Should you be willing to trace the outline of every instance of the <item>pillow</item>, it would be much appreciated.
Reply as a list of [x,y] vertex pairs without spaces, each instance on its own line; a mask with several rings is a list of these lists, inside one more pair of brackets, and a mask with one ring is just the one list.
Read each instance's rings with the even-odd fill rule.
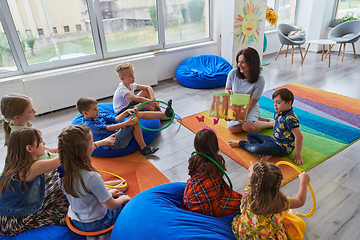
[[114,226],[111,236],[111,240],[122,239],[169,239],[173,240],[188,239],[207,240],[212,239],[231,240],[235,239],[232,232],[231,225],[232,219],[237,214],[233,214],[222,217],[213,217],[187,211],[180,209],[183,197],[183,193],[185,188],[185,183],[179,182],[175,182],[157,186],[142,192],[138,194],[128,202],[121,212]]
[[182,85],[186,87],[198,89],[203,89],[216,88],[224,86],[226,82],[228,73],[232,70],[230,63],[222,57],[214,55],[197,55],[189,58],[185,60],[177,67],[176,74],[176,78],[178,82]]
[[0,236],[0,240],[54,240],[84,240],[87,238],[84,236],[82,236],[75,233],[71,231],[68,227],[52,225],[48,225],[40,228],[34,229],[27,231],[15,236]]
[[[128,146],[122,149],[116,150],[107,150],[101,147],[98,148],[93,151],[92,156],[109,158],[113,158],[127,155],[132,153],[140,149],[140,148],[136,141],[134,137],[133,137]],[[140,119],[140,124],[150,129],[160,129],[160,119]],[[99,103],[98,106],[99,112],[102,114],[112,115],[116,115],[113,110],[113,103]],[[159,131],[150,131],[142,129],[143,136],[144,140],[147,145],[151,143],[156,137]],[[83,115],[79,113],[74,119],[71,124],[72,125],[81,124],[83,117]]]

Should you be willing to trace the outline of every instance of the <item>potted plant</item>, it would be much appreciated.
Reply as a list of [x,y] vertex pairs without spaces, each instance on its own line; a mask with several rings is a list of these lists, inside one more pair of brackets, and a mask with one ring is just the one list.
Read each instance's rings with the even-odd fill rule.
[[355,14],[357,13],[351,12],[346,12],[348,13],[344,16],[340,18],[331,20],[330,27],[334,27],[344,22],[354,20],[358,20],[360,19],[359,15]]

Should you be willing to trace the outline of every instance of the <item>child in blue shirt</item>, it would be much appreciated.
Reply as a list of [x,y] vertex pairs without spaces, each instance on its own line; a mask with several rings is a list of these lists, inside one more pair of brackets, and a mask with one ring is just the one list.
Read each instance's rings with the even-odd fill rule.
[[[172,108],[171,110],[172,101],[168,100],[168,105],[165,112],[156,112],[152,111],[142,112],[137,112],[137,109],[128,109],[117,116],[111,115],[99,114],[99,111],[97,107],[97,102],[94,98],[84,97],[79,99],[76,106],[78,110],[84,117],[82,124],[88,126],[93,134],[94,142],[105,138],[115,133],[115,142],[113,146],[105,146],[106,149],[115,150],[125,148],[134,136],[141,149],[140,153],[144,155],[156,153],[155,152],[160,148],[150,147],[145,144],[140,126],[137,124],[140,118],[149,119],[172,117]],[[136,117],[132,116],[136,112]]]
[[232,147],[239,147],[255,154],[261,155],[261,161],[268,161],[273,156],[281,157],[290,154],[295,149],[294,163],[299,164],[303,164],[303,159],[301,153],[303,142],[303,136],[300,129],[298,119],[293,111],[292,106],[294,100],[294,96],[292,92],[285,87],[274,92],[272,96],[276,113],[274,115],[274,132],[272,136],[268,136],[255,133],[248,133],[246,137],[247,141],[239,141],[230,140],[228,144]]

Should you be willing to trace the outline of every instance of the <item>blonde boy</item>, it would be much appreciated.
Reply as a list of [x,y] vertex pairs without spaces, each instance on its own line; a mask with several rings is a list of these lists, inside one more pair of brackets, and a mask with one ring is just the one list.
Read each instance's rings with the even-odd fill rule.
[[[146,146],[143,137],[141,129],[137,124],[140,118],[149,119],[162,118],[172,114],[171,105],[167,108],[165,113],[161,112],[137,112],[137,109],[129,109],[116,116],[112,115],[100,114],[97,106],[97,102],[95,99],[88,97],[82,97],[77,102],[76,106],[78,110],[84,117],[84,118],[81,124],[85,125],[89,127],[93,135],[94,142],[108,137],[115,133],[115,142],[113,146],[101,146],[106,149],[115,150],[125,148],[130,142],[133,136],[134,136],[141,149],[140,153],[144,155],[155,153],[159,148]],[[136,117],[132,116],[136,112]]]
[[[126,62],[118,65],[115,69],[121,81],[119,85],[114,94],[113,101],[113,106],[115,114],[119,114],[123,112],[128,109],[134,109],[132,108],[137,107],[142,103],[151,100],[156,100],[152,87],[147,85],[140,85],[135,83],[134,68],[133,64]],[[159,103],[150,103],[141,107],[140,110],[160,111]],[[141,90],[137,95],[133,92],[136,90]]]

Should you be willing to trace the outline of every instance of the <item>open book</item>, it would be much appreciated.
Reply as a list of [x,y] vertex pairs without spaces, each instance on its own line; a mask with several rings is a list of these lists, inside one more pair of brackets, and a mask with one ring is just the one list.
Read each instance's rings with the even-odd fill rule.
[[219,118],[227,118],[231,120],[246,121],[247,116],[248,112],[248,106],[250,95],[246,94],[240,94],[236,93],[232,94],[224,93],[213,93],[213,97],[209,117]]

